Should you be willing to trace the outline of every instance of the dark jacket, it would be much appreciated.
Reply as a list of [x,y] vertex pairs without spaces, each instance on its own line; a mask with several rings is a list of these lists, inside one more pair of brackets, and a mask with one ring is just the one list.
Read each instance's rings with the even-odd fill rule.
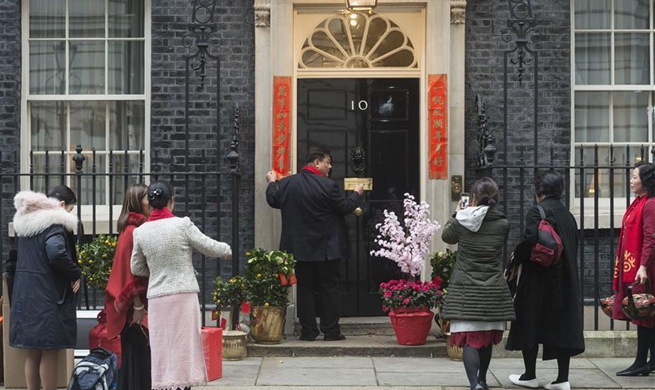
[[456,218],[451,218],[444,228],[441,239],[448,244],[458,244],[458,251],[457,258],[449,284],[448,291],[444,304],[443,313],[444,318],[452,320],[483,321],[489,322],[508,321],[515,318],[510,291],[502,275],[503,261],[501,255],[509,230],[509,224],[504,214],[492,206],[486,214],[478,231],[474,232],[465,227]]
[[28,349],[55,349],[74,348],[76,343],[76,298],[71,288],[71,283],[79,279],[82,274],[77,264],[73,231],[77,223],[77,218],[59,206],[58,202],[43,195],[29,191],[22,191],[15,196],[14,203],[17,210],[13,222],[18,241],[17,249],[18,253],[13,294],[11,302],[11,316],[9,342],[12,347]]
[[340,259],[346,259],[350,257],[346,222],[344,216],[352,213],[360,205],[360,196],[355,192],[346,197],[335,181],[304,169],[299,173],[269,184],[266,193],[268,204],[274,208],[281,209],[282,217],[282,231],[280,245],[280,249],[293,254],[298,261],[320,261]]
[[512,322],[506,349],[511,350],[529,349],[539,344],[543,344],[543,360],[554,359],[560,356],[574,356],[583,352],[585,348],[582,324],[582,310],[579,293],[577,257],[577,225],[575,219],[561,201],[555,198],[548,197],[538,204],[544,208],[547,218],[559,235],[563,244],[562,258],[556,266],[545,268],[529,260],[531,251],[537,241],[538,227],[541,220],[539,212],[535,206],[528,211],[524,239],[515,250],[515,259],[523,265],[522,272],[514,301],[517,319]]

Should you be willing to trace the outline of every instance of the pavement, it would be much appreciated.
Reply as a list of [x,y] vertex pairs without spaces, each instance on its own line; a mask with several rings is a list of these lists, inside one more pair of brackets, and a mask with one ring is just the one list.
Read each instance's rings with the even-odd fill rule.
[[[366,389],[387,390],[417,390],[421,389],[440,390],[460,390],[469,389],[462,362],[447,358],[401,357],[252,357],[237,361],[223,361],[223,377],[198,389],[207,390],[360,390]],[[631,365],[634,358],[574,358],[571,362],[570,379],[571,387],[577,389],[655,389],[655,373],[645,377],[617,377],[614,373]],[[521,374],[523,370],[522,360],[514,358],[492,358],[487,380],[488,385],[493,389],[520,389],[509,381],[509,374]],[[557,361],[539,361],[537,365],[537,378],[542,386],[557,377]]]

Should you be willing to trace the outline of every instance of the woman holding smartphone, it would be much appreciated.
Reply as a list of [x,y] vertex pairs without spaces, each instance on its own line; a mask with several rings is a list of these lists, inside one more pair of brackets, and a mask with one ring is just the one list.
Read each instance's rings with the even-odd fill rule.
[[491,178],[482,178],[473,184],[471,206],[463,195],[455,214],[445,226],[442,235],[443,241],[449,244],[458,244],[458,253],[443,309],[443,318],[451,320],[451,343],[463,348],[463,357],[464,367],[472,390],[487,390],[486,375],[490,363],[493,345],[501,341],[506,321],[515,319],[509,288],[502,275],[503,261],[501,255],[509,230],[509,224],[504,214],[495,207],[498,202],[498,186]]

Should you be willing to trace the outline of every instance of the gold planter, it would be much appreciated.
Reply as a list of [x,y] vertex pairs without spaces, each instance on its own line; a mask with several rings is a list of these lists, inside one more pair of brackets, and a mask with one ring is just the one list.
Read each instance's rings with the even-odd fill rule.
[[252,306],[250,312],[250,316],[251,336],[256,343],[265,344],[277,344],[283,339],[283,335],[286,313],[286,306],[278,307]]
[[460,347],[455,345],[451,345],[450,342],[450,334],[446,334],[446,341],[447,353],[448,357],[452,360],[460,361],[463,360],[463,348]]
[[247,334],[244,332],[236,330],[225,330],[223,333],[223,360],[240,360],[247,356]]
[[438,314],[440,318],[441,331],[445,338],[446,342],[447,354],[450,359],[459,361],[463,360],[463,348],[450,344],[450,329],[451,321],[443,319],[442,311],[442,307],[440,305],[438,309]]

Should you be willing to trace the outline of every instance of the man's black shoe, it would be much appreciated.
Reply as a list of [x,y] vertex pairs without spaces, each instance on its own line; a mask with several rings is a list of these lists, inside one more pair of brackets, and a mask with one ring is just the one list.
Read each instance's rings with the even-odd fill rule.
[[300,341],[315,341],[316,337],[316,336],[301,335],[299,338]]
[[346,336],[342,334],[340,334],[336,336],[325,336],[324,339],[326,341],[338,341],[345,340],[346,338]]

